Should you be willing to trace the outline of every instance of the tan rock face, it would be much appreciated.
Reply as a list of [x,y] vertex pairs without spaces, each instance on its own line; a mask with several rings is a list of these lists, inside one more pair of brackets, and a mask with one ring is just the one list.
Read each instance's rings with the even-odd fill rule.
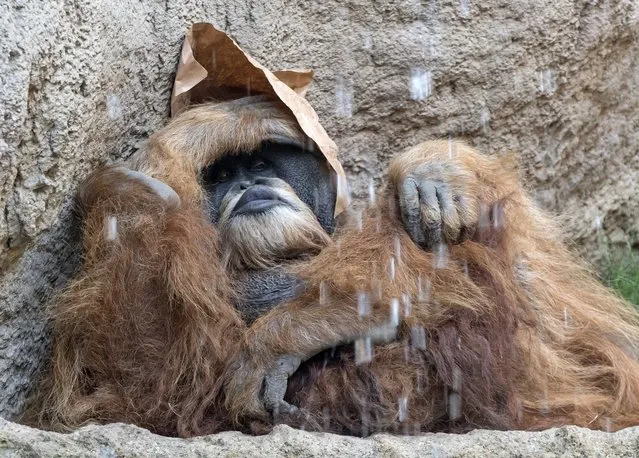
[[237,432],[228,432],[186,440],[153,435],[148,431],[131,425],[115,424],[104,426],[87,426],[71,434],[59,434],[41,431],[0,420],[0,456],[17,457],[47,457],[54,456],[75,457],[96,456],[100,458],[129,457],[237,456],[242,457],[316,457],[327,458],[351,456],[356,457],[431,457],[435,458],[456,457],[475,458],[494,457],[576,457],[630,457],[639,454],[639,428],[628,428],[614,434],[574,427],[558,428],[536,433],[516,431],[507,432],[478,430],[464,435],[442,434],[427,434],[416,437],[407,437],[379,434],[366,439],[328,434],[310,433],[279,425],[270,435],[258,437],[247,436]]
[[212,21],[232,35],[245,50],[270,68],[313,67],[317,75],[308,97],[337,144],[356,197],[366,197],[370,181],[382,186],[384,166],[393,154],[428,137],[464,137],[491,153],[517,152],[525,169],[524,175],[541,204],[550,210],[566,212],[566,230],[588,253],[608,231],[633,243],[639,240],[639,156],[635,153],[639,144],[639,10],[634,0],[468,1],[381,0],[376,2],[327,0],[296,5],[280,0],[237,1],[199,0],[152,2],[42,2],[7,0],[0,3],[0,272],[0,416],[10,417],[19,412],[35,372],[46,359],[48,338],[43,319],[43,304],[77,266],[77,247],[67,199],[76,185],[96,164],[129,156],[145,138],[165,122],[172,80],[184,31],[193,21]]

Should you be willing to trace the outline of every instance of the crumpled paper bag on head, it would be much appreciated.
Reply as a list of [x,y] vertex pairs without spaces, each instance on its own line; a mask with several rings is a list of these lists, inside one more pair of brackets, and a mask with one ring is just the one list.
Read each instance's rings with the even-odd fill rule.
[[344,171],[337,157],[337,147],[320,124],[317,114],[304,97],[313,77],[312,70],[287,70],[272,72],[257,62],[240,48],[229,36],[208,23],[197,23],[190,28],[186,35],[176,75],[171,101],[171,115],[175,116],[192,105],[211,100],[225,100],[236,99],[250,95],[264,94],[272,96],[282,101],[294,116],[303,132],[316,144],[337,176],[337,198],[335,211],[336,215],[345,210],[348,204],[348,196]]

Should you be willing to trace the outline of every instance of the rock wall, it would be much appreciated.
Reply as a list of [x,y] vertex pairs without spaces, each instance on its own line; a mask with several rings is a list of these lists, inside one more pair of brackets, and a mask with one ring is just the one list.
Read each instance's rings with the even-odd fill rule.
[[166,120],[172,80],[184,31],[193,21],[211,21],[230,33],[249,53],[272,69],[309,66],[317,70],[316,81],[308,96],[330,134],[337,141],[356,196],[364,196],[371,180],[380,186],[387,159],[405,147],[432,136],[462,136],[491,153],[514,151],[520,155],[526,178],[541,204],[550,210],[566,212],[568,233],[588,251],[607,233],[632,244],[639,241],[639,165],[639,44],[639,8],[634,0],[429,0],[357,0],[292,3],[284,0],[169,0],[150,2],[92,0],[48,1],[6,0],[0,3],[0,370],[0,415],[9,418],[19,413],[35,373],[47,356],[48,335],[43,319],[43,305],[75,269],[78,259],[68,197],[77,183],[99,163],[125,157]]
[[237,432],[228,432],[186,440],[158,436],[135,426],[119,424],[85,427],[69,435],[44,432],[0,420],[0,456],[33,458],[54,456],[75,457],[95,456],[100,458],[139,457],[227,456],[232,457],[314,457],[329,458],[350,456],[387,458],[406,457],[429,457],[436,458],[463,457],[467,458],[510,457],[626,457],[636,456],[639,452],[639,428],[629,428],[616,433],[609,433],[574,427],[565,427],[534,433],[516,431],[506,432],[478,430],[465,435],[427,434],[417,437],[405,437],[379,434],[366,439],[306,432],[279,425],[270,435],[259,437],[247,436]]

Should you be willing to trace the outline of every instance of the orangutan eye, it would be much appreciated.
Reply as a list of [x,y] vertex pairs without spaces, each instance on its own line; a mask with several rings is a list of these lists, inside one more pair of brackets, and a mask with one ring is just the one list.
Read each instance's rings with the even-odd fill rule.
[[230,173],[228,170],[222,169],[221,168],[214,176],[212,181],[215,183],[222,183],[227,182],[230,178]]
[[256,172],[260,172],[265,170],[266,168],[266,162],[260,159],[256,159],[251,165],[251,171]]

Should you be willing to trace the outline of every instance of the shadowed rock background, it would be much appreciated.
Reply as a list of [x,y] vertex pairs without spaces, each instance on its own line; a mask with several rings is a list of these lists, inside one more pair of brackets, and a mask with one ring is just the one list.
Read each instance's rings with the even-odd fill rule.
[[568,234],[592,260],[602,242],[639,244],[639,58],[639,7],[634,0],[375,0],[330,0],[300,3],[281,0],[169,0],[148,2],[92,0],[50,1],[6,0],[0,3],[0,416],[11,419],[20,412],[34,376],[48,356],[48,335],[43,317],[44,304],[76,268],[79,256],[69,211],[70,195],[79,181],[99,164],[126,157],[167,120],[171,87],[184,32],[192,22],[211,21],[231,35],[251,55],[270,68],[313,67],[316,79],[307,96],[329,133],[336,141],[355,196],[365,198],[370,181],[381,187],[387,159],[404,148],[431,137],[463,137],[490,153],[516,152],[521,159],[524,178],[542,207],[564,214]]

